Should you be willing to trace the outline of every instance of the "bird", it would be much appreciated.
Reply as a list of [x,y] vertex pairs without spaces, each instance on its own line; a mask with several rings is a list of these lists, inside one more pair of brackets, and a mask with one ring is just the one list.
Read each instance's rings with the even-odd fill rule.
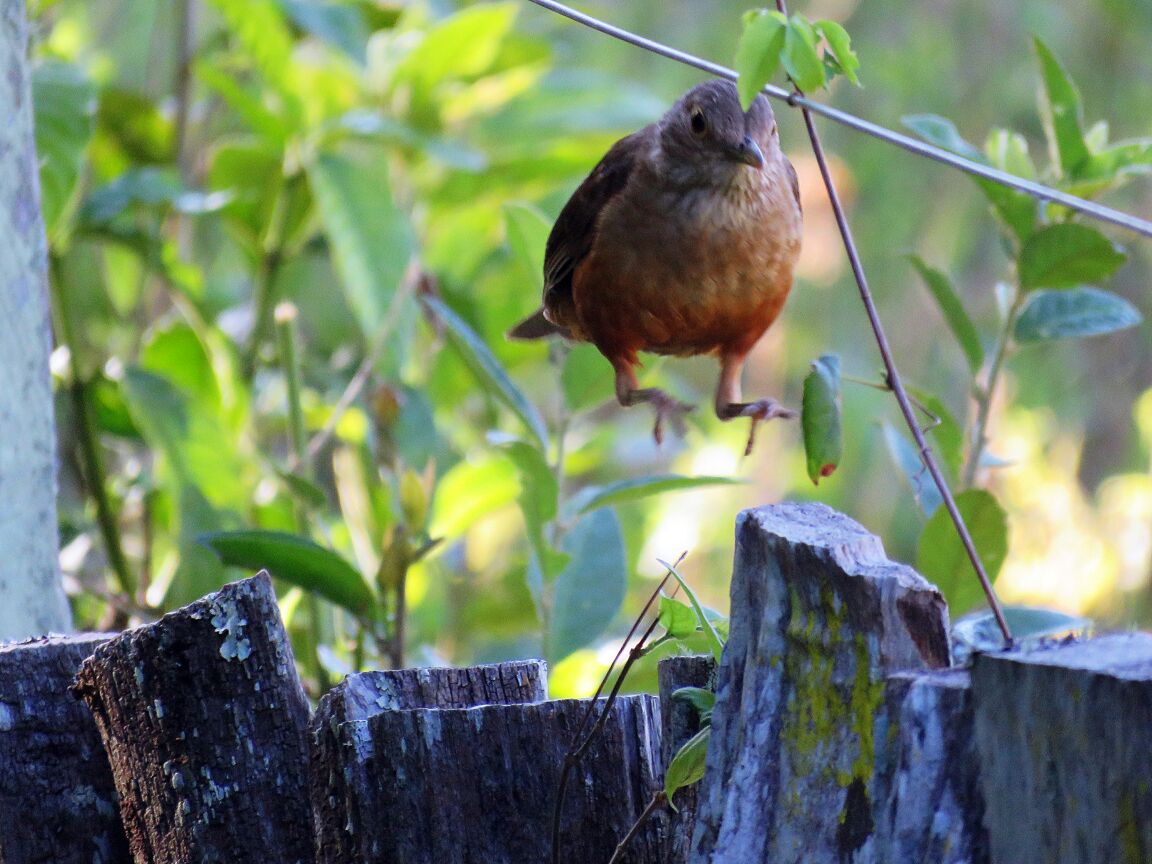
[[616,400],[625,407],[647,402],[655,411],[654,439],[660,445],[666,420],[683,436],[685,414],[693,409],[657,387],[639,388],[636,372],[640,352],[677,356],[715,355],[720,363],[713,408],[719,419],[751,418],[746,454],[752,451],[757,422],[796,414],[771,398],[743,401],[740,378],[749,352],[780,314],[793,283],[793,272],[801,248],[802,214],[797,173],[781,149],[775,116],[766,98],[760,93],[745,112],[733,82],[711,79],[688,90],[659,120],[617,141],[574,192],[561,211],[546,241],[542,306],[507,332],[510,339],[538,339],[558,335],[568,340],[592,343],[614,368]]

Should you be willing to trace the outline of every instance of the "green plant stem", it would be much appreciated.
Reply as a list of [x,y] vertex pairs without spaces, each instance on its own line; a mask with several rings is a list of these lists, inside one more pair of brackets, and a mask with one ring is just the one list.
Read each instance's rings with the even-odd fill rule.
[[1024,294],[1017,288],[1017,295],[1007,314],[1004,326],[991,361],[984,386],[976,390],[977,415],[973,424],[971,435],[971,451],[965,467],[963,482],[966,488],[973,487],[989,439],[988,432],[991,411],[996,391],[1007,356],[1015,323],[1023,304]]
[[50,257],[50,280],[55,310],[54,317],[58,340],[67,346],[71,381],[67,389],[76,419],[76,430],[84,479],[95,506],[98,526],[110,566],[117,577],[121,590],[132,603],[136,602],[137,583],[123,549],[119,525],[119,516],[107,490],[107,474],[95,421],[93,417],[88,385],[78,358],[79,353],[67,297],[60,275],[59,260],[54,253]]
[[242,369],[245,380],[250,382],[254,376],[259,352],[268,331],[276,301],[275,284],[284,259],[284,235],[289,207],[288,199],[299,179],[293,175],[280,183],[267,229],[261,243],[261,253],[253,278],[253,327],[243,359]]

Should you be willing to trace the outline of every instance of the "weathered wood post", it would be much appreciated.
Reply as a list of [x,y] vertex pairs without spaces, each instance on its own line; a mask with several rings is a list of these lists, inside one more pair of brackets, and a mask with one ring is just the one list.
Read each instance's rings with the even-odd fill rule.
[[[697,710],[686,702],[674,699],[674,693],[681,688],[692,687],[710,689],[714,683],[716,664],[710,655],[670,656],[659,662],[658,669],[659,696],[662,720],[662,755],[665,772],[679,749],[701,729]],[[677,792],[674,803],[677,809],[668,815],[666,864],[684,864],[688,859],[691,839],[695,824],[699,783]]]
[[347,740],[354,744],[360,740],[341,728],[344,723],[361,723],[383,712],[427,708],[466,708],[484,704],[516,704],[543,701],[547,696],[546,665],[542,659],[463,668],[428,668],[368,672],[350,675],[322,698],[310,727],[311,742],[310,789],[318,864],[355,860],[356,841],[363,832],[356,821],[361,814],[349,804],[357,800],[359,788],[371,785],[374,779],[365,775],[369,763],[340,752]]
[[36,864],[49,861],[55,864],[127,864],[131,861],[118,810],[112,776],[96,727],[88,710],[69,693],[69,687],[80,663],[110,637],[104,633],[49,637],[0,646],[0,864]]
[[1133,864],[1152,861],[1152,634],[1134,633],[1050,646],[1029,652],[978,655],[972,669],[976,734],[992,859],[997,864],[1034,864],[1039,861],[1066,864]]
[[253,578],[236,582],[145,627],[128,631],[98,647],[80,668],[74,688],[92,711],[110,762],[130,848],[137,864],[212,864],[216,862],[267,862],[271,864],[298,864],[314,860],[306,777],[308,707],[267,573]]
[[943,668],[949,664],[947,609],[939,592],[910,568],[886,560],[880,540],[846,517],[821,504],[784,504],[742,512],[737,523],[729,637],[720,668],[707,771],[702,783],[691,861],[701,864],[757,864],[761,862],[819,864],[869,860],[876,847],[877,763],[888,740],[885,678],[898,670]]

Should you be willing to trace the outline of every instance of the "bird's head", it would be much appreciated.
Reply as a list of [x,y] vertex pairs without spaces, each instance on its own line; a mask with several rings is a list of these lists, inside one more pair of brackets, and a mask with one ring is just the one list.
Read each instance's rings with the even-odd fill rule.
[[747,112],[742,110],[735,85],[728,80],[712,80],[692,88],[662,117],[657,126],[662,154],[665,158],[667,168],[691,183],[727,185],[738,171],[762,170],[767,162],[779,153],[779,142],[774,114],[766,98],[759,94]]

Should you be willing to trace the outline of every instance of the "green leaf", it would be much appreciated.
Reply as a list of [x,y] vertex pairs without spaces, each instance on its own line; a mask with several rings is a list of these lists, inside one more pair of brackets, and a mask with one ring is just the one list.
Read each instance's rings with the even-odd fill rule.
[[679,790],[697,782],[704,776],[706,756],[712,727],[709,725],[704,727],[685,743],[672,759],[666,771],[664,791],[670,806],[674,807],[673,796]]
[[1079,167],[1088,160],[1090,155],[1082,129],[1082,111],[1079,93],[1064,69],[1042,40],[1035,36],[1034,46],[1039,61],[1043,91],[1040,103],[1040,110],[1052,152],[1053,162],[1059,165],[1064,176],[1074,177]]
[[547,541],[545,532],[547,524],[557,517],[559,486],[556,476],[540,450],[520,440],[511,440],[500,444],[501,448],[517,467],[520,478],[520,489],[519,502],[524,519],[529,542],[542,570],[542,578],[550,583],[567,564],[567,556],[555,551]]
[[593,345],[585,343],[570,346],[566,354],[561,372],[561,383],[568,408],[574,412],[615,399],[614,377],[604,358]]
[[963,351],[973,376],[978,373],[983,363],[983,350],[978,333],[953,286],[946,274],[928,265],[918,255],[909,255],[908,259],[918,271],[937,303],[951,331]]
[[516,386],[482,339],[454,312],[438,298],[427,296],[422,299],[438,319],[444,323],[451,341],[469,368],[487,391],[506,404],[534,436],[541,451],[547,447],[547,431],[543,420],[536,408]]
[[787,21],[782,13],[776,11],[754,10],[745,14],[743,30],[738,41],[734,66],[738,74],[737,87],[743,109],[747,111],[763,87],[772,79],[779,67],[785,42]]
[[505,228],[509,245],[525,276],[538,291],[542,286],[545,251],[547,239],[551,230],[551,222],[539,208],[525,202],[509,202],[504,204]]
[[716,702],[716,693],[712,690],[700,687],[680,687],[672,693],[673,700],[686,702],[695,708],[702,723],[706,725],[709,721]]
[[623,538],[615,512],[610,509],[601,509],[585,516],[564,536],[560,548],[572,559],[556,579],[554,601],[546,640],[548,660],[554,663],[597,638],[617,614],[623,601],[627,578],[626,558]]
[[903,116],[900,121],[912,131],[928,142],[979,164],[988,164],[988,160],[980,150],[964,139],[951,120],[934,114],[920,114]]
[[722,630],[727,637],[726,621],[714,621],[714,614],[710,614],[711,610],[706,609],[673,564],[659,559],[659,563],[671,573],[687,596],[696,615],[697,623],[707,636],[713,656],[718,665],[721,661],[724,645],[724,640],[718,631]]
[[677,639],[682,639],[695,634],[698,628],[698,623],[696,614],[690,606],[665,595],[661,594],[659,604],[659,623],[670,636]]
[[44,225],[49,237],[55,239],[75,194],[86,149],[92,135],[95,104],[93,84],[79,68],[65,63],[45,62],[35,66],[32,78],[33,105],[37,154],[40,160],[40,187]]
[[933,423],[932,419],[926,417],[923,425],[927,439],[931,443],[953,478],[958,476],[962,462],[964,445],[964,431],[953,414],[939,397],[921,390],[909,388],[909,394],[918,402],[921,407],[931,413],[939,422]]
[[386,371],[396,372],[407,356],[416,314],[415,302],[397,290],[405,276],[413,253],[414,241],[409,221],[392,196],[386,161],[378,152],[374,158],[354,159],[326,152],[309,167],[309,177],[345,292],[366,339],[372,340],[387,319],[398,315],[397,326],[393,326]]
[[942,499],[934,481],[921,460],[918,450],[904,433],[886,421],[880,424],[885,444],[891,459],[904,475],[922,512],[929,517],[938,512]]
[[298,129],[303,126],[304,107],[293,86],[293,70],[297,68],[293,61],[294,40],[280,4],[274,0],[248,0],[240,4],[232,0],[210,0],[230,34],[240,48],[243,57],[255,67],[266,85],[274,90],[280,113],[288,120],[288,127]]
[[140,165],[158,165],[171,162],[174,157],[174,136],[173,121],[148,94],[135,90],[116,86],[103,86],[100,92],[96,116],[97,128],[101,136],[105,136],[102,146],[114,145],[130,162]]
[[1108,277],[1126,261],[1125,253],[1100,232],[1090,226],[1074,223],[1061,223],[1042,228],[1025,242],[1019,254],[1018,269],[1021,288],[1026,291],[1038,288],[1063,288],[1086,282],[1094,282]]
[[804,380],[802,411],[802,424],[808,477],[817,485],[820,479],[832,475],[842,459],[843,443],[841,417],[840,374],[840,361],[838,355],[826,354],[811,363],[812,370]]
[[436,486],[430,532],[433,536],[458,537],[479,520],[514,504],[520,492],[518,473],[511,460],[493,455],[479,460],[462,460],[445,473]]
[[1142,320],[1142,315],[1131,303],[1113,293],[1090,287],[1082,287],[1063,291],[1035,291],[1028,297],[1016,322],[1013,335],[1018,342],[1028,343],[1066,338],[1079,338],[1110,333],[1138,325]]
[[[1085,638],[1091,634],[1093,623],[1090,619],[1051,609],[1008,605],[1001,607],[1017,650],[1042,641],[1070,636]],[[1004,649],[1003,635],[990,609],[969,614],[956,621],[952,631],[955,662],[962,665],[974,652],[996,652]]]
[[783,51],[781,57],[784,67],[798,88],[805,91],[814,91],[824,86],[826,82],[826,72],[818,51],[816,34],[811,24],[801,16],[795,14],[788,20]]
[[654,495],[709,486],[738,484],[746,482],[742,479],[722,476],[690,476],[671,474],[660,474],[627,479],[599,487],[587,487],[577,499],[573,500],[571,510],[577,514],[583,514],[602,507],[640,500]]
[[319,511],[327,506],[327,496],[321,487],[307,478],[288,471],[277,469],[276,473],[294,499],[312,511]]
[[985,142],[985,152],[992,165],[1000,170],[1033,181],[1036,177],[1036,172],[1029,151],[1027,140],[1019,133],[1004,129],[992,129]]
[[[961,612],[977,604],[984,596],[978,580],[946,508],[940,506],[927,521],[920,538],[915,568],[940,588],[953,611]],[[995,580],[1007,555],[1008,543],[1008,526],[1005,512],[994,496],[985,490],[968,489],[956,497],[956,505],[966,524],[990,580]]]
[[815,29],[824,39],[843,74],[856,86],[861,86],[857,73],[860,66],[860,62],[856,54],[851,48],[851,42],[849,34],[839,23],[829,20],[821,20],[814,23]]
[[318,39],[332,45],[362,66],[366,63],[366,56],[369,33],[361,9],[352,5],[322,0],[278,0],[279,4],[296,25]]
[[340,555],[300,536],[279,532],[259,530],[242,530],[206,534],[199,538],[201,542],[212,549],[225,564],[253,570],[267,569],[274,577],[306,590],[314,592],[355,615],[364,616],[373,608],[374,596],[361,574]]

